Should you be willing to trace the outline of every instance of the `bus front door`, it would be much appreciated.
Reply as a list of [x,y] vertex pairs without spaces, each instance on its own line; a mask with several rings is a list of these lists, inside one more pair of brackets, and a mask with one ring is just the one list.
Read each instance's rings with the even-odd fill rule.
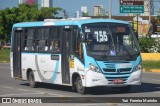
[[21,78],[21,42],[23,31],[21,30],[15,30],[13,42],[12,45],[13,43],[13,49],[12,47],[13,53],[13,77],[17,78]]
[[64,37],[62,37],[62,83],[70,84],[70,71],[69,64],[70,50],[70,36],[71,38],[70,34],[71,36],[71,31],[65,31],[64,29]]

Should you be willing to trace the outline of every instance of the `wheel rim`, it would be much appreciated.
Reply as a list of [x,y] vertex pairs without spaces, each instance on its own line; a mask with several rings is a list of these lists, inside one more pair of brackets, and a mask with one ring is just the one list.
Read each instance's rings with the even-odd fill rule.
[[80,93],[83,89],[82,82],[81,80],[78,80],[78,84],[77,85],[78,91],[80,91]]
[[34,83],[33,73],[32,75],[31,73],[30,78],[30,84],[33,85]]

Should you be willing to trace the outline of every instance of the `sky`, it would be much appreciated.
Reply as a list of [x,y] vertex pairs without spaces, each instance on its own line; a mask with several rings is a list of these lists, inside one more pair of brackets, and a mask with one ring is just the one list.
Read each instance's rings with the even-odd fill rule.
[[[98,5],[103,5],[106,11],[108,11],[109,7],[109,0],[53,0],[53,7],[60,7],[64,9],[68,12],[69,17],[75,17],[75,15],[76,11],[80,11],[81,10],[81,6],[86,6],[88,7],[88,11],[89,15],[93,15],[93,6]],[[15,6],[18,6],[18,0],[0,0],[0,9],[3,9],[8,7],[11,8]],[[112,0],[112,14],[115,15],[125,15],[127,14],[123,14],[119,13],[119,0]],[[156,9],[160,8],[160,3],[156,2],[154,4],[155,9]],[[40,5],[40,1],[42,0],[38,0],[38,4]]]
[[[60,7],[64,9],[68,12],[69,17],[74,17],[76,12],[76,11],[80,11],[81,10],[81,6],[86,6],[88,7],[88,11],[89,15],[93,15],[93,6],[98,5],[103,5],[106,10],[107,11],[108,11],[109,5],[109,0],[53,0],[53,7]],[[0,9],[3,9],[8,7],[11,8],[15,6],[18,6],[18,0],[0,0]],[[120,0],[112,0],[113,6],[115,6],[111,9],[113,9],[113,14],[118,15],[119,13],[119,3],[118,1]],[[38,0],[39,6],[40,4],[40,0]]]

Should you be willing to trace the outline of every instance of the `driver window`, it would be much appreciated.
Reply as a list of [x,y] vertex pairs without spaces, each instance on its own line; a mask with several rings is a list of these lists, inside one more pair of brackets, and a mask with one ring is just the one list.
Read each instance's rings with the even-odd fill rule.
[[73,51],[79,58],[83,59],[83,51],[82,44],[80,40],[81,38],[80,37],[80,33],[78,29],[74,29],[73,32],[73,36],[74,34],[73,39]]

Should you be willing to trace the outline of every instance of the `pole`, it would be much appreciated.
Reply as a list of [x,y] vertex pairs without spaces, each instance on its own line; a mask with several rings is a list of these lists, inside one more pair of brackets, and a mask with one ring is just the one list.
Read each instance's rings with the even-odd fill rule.
[[138,13],[137,15],[137,35],[138,33]]
[[148,4],[149,12],[149,23],[151,23],[151,2],[152,1],[148,0]]
[[79,18],[80,16],[80,14],[78,10],[76,13],[76,18]]
[[109,0],[109,17],[111,20],[112,16],[112,0]]

